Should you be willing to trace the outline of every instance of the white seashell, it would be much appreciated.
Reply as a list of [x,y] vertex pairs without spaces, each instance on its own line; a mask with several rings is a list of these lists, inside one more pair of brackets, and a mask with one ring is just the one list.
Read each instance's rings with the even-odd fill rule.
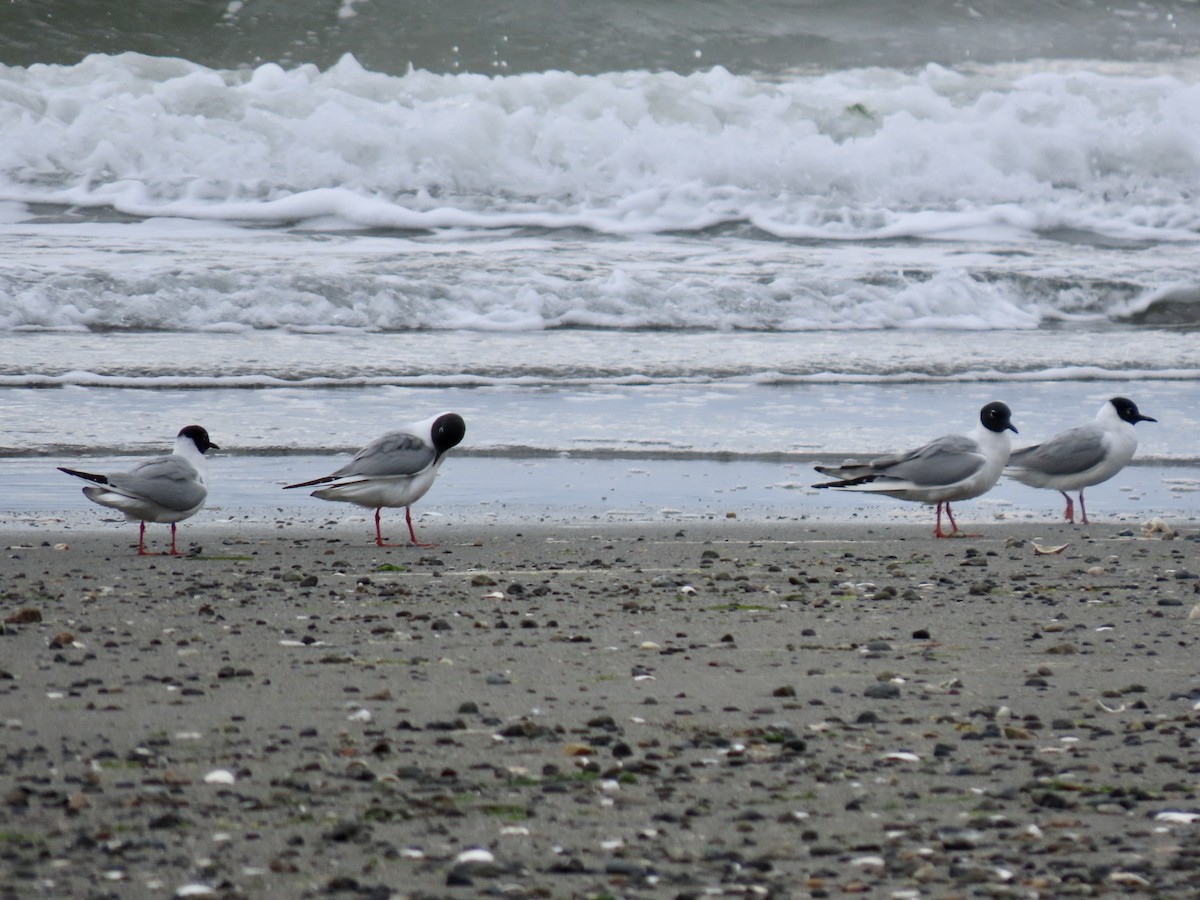
[[401,857],[407,859],[425,859],[425,854],[423,850],[417,847],[406,847],[401,849],[400,854]]
[[886,754],[883,759],[891,761],[914,762],[920,762],[920,757],[916,754],[905,751],[897,751]]
[[1151,885],[1149,881],[1143,877],[1132,872],[1120,871],[1114,871],[1109,874],[1108,879],[1111,883],[1123,885],[1143,887]]
[[455,859],[455,864],[471,864],[469,863],[484,864],[493,863],[495,859],[494,855],[485,849],[481,848],[473,848],[461,852]]
[[373,717],[371,712],[364,708],[360,708],[347,717],[349,721],[362,722],[368,722],[372,721]]
[[867,868],[882,868],[886,865],[884,859],[880,856],[871,855],[855,858],[850,861],[851,865]]
[[644,650],[660,650],[661,646],[657,643],[653,641],[644,641],[639,645],[639,649]]
[[196,883],[183,886],[176,890],[174,897],[207,897],[216,896],[215,889],[207,885]]
[[235,783],[236,779],[235,775],[231,771],[224,769],[218,769],[210,772],[203,777],[206,784],[217,784],[230,785]]
[[500,829],[500,835],[523,836],[527,836],[530,834],[530,830],[526,827],[522,826],[505,826]]
[[1062,553],[1070,544],[1066,544],[1054,546],[1044,546],[1035,541],[1031,541],[1035,555],[1054,555]]
[[1190,824],[1200,820],[1200,813],[1180,811],[1164,811],[1155,815],[1155,820],[1171,823]]
[[696,593],[696,589],[689,584],[685,584],[679,588],[679,593],[689,595]]

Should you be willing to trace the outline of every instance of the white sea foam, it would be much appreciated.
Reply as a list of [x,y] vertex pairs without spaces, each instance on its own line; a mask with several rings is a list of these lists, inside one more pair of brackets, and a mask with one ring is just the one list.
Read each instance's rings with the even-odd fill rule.
[[802,331],[881,329],[1006,330],[1107,322],[1195,323],[1194,253],[1200,213],[1188,199],[1200,150],[1200,66],[999,68],[966,73],[930,66],[915,72],[873,69],[766,80],[715,70],[694,74],[623,72],[592,76],[552,72],[493,78],[414,71],[400,77],[366,71],[349,57],[323,73],[311,66],[218,71],[180,60],[126,54],[89,57],[75,66],[0,67],[0,117],[7,123],[0,163],[0,330],[236,332],[265,329],[336,333],[433,329],[519,332],[574,327]]
[[0,115],[8,124],[0,155],[0,196],[8,200],[108,208],[139,217],[158,215],[265,223],[334,219],[360,227],[410,229],[582,228],[615,235],[704,229],[725,223],[750,223],[776,236],[811,239],[1005,237],[1066,228],[1127,240],[1194,240],[1200,213],[1187,199],[1200,153],[1200,70],[1180,62],[1170,76],[1073,70],[1004,75],[992,70],[968,75],[932,66],[916,72],[861,70],[769,81],[713,70],[688,76],[634,71],[588,76],[554,72],[493,78],[414,71],[400,78],[366,71],[348,56],[327,71],[267,64],[250,71],[218,71],[180,60],[125,55],[90,57],[77,65],[0,68]]

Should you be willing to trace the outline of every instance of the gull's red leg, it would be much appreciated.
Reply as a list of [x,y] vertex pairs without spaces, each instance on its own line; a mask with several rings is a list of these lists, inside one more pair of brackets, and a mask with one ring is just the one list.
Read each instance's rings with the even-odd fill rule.
[[945,506],[946,514],[950,521],[952,529],[952,533],[958,533],[958,527],[952,514],[950,501],[946,501]]
[[1064,513],[1064,519],[1074,525],[1074,515],[1072,498],[1066,492],[1060,491],[1066,501],[1066,505]]
[[943,502],[939,501],[936,508],[936,522],[934,534],[935,538],[940,538],[949,537],[941,530],[941,517]]
[[411,542],[413,546],[422,547],[431,547],[436,545],[419,542],[416,537],[411,517],[411,508],[406,506],[406,519],[410,533]]

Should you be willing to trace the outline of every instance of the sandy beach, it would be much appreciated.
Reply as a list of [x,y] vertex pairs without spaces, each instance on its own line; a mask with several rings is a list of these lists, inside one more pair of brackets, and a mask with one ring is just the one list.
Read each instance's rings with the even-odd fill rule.
[[134,528],[5,529],[0,680],[1,896],[442,897],[486,894],[544,897],[722,896],[1051,897],[1137,892],[1183,895],[1200,885],[1196,646],[1200,531],[1146,532],[1134,524],[985,523],[982,538],[934,541],[923,526],[707,520],[669,523],[435,524],[421,535],[439,547],[377,549],[357,527],[185,524],[180,542],[193,556],[136,558],[129,547]]

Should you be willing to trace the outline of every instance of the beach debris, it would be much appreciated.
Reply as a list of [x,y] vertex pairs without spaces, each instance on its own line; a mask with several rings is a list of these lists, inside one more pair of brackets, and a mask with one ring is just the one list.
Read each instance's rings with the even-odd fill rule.
[[4,623],[12,625],[33,624],[38,623],[42,621],[42,614],[37,608],[31,607],[23,607],[16,612],[8,616],[4,619]]
[[204,777],[205,784],[231,785],[236,782],[236,777],[233,772],[226,769],[217,769],[207,773]]
[[1035,555],[1039,556],[1046,555],[1056,555],[1061,553],[1071,545],[1069,543],[1053,546],[1044,546],[1036,541],[1031,541]]
[[1142,531],[1143,537],[1150,538],[1156,536],[1164,540],[1170,540],[1176,537],[1177,533],[1161,518],[1155,517],[1142,524]]

